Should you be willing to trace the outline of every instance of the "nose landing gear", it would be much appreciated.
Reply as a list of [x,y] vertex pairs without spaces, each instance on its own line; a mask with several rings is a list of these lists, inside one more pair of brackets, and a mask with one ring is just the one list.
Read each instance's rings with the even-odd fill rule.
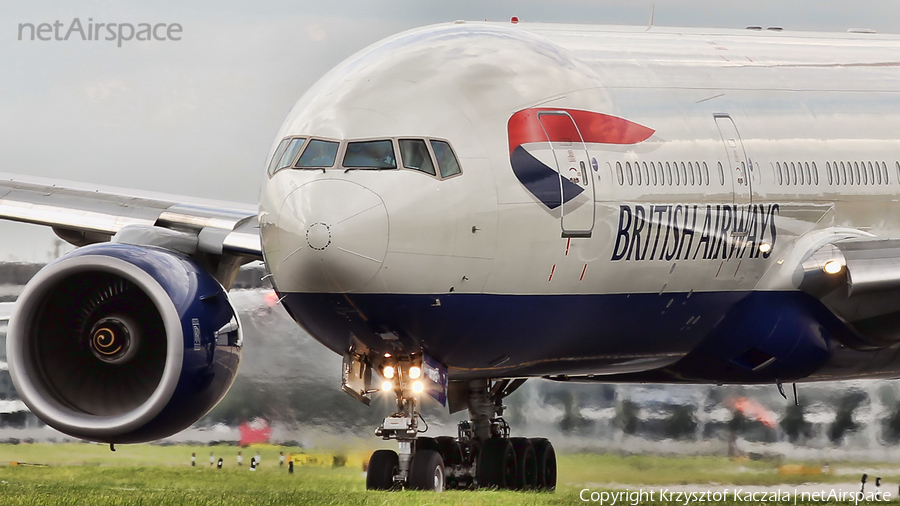
[[556,461],[554,449],[546,438],[510,438],[510,428],[502,416],[504,408],[501,400],[518,388],[526,380],[473,380],[465,385],[470,420],[459,422],[457,437],[420,437],[419,422],[424,421],[418,411],[418,395],[422,390],[416,386],[417,366],[402,362],[395,365],[384,365],[381,370],[386,379],[382,390],[396,395],[397,408],[376,430],[376,435],[386,440],[398,440],[399,452],[378,449],[372,456],[369,463],[366,483],[369,490],[410,489],[440,491],[446,488],[466,488],[473,489],[485,487],[521,490],[554,490],[556,485]]

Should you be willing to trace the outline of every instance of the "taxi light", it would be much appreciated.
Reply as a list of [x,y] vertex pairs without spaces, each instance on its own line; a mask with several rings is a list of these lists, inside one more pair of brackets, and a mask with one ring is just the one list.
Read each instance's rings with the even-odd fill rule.
[[771,251],[772,246],[768,243],[763,243],[759,245],[759,251],[763,253],[767,253],[767,252]]
[[829,274],[836,274],[842,271],[842,267],[841,263],[835,260],[827,262],[824,266],[824,271]]
[[421,375],[421,368],[417,366],[411,366],[409,370],[409,377],[412,379],[418,379]]
[[385,381],[382,385],[382,390],[386,392],[393,390],[393,382],[389,381]]
[[424,384],[420,381],[416,381],[412,383],[412,388],[413,392],[417,394],[422,392],[424,389]]
[[383,377],[387,379],[393,379],[395,375],[395,370],[393,366],[385,366],[383,370]]

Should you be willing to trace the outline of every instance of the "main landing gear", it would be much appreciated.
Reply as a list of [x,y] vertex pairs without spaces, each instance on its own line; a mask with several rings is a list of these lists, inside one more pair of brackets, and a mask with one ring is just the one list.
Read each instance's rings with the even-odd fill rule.
[[[420,422],[424,422],[418,410],[418,396],[425,388],[422,381],[424,364],[421,355],[389,358],[379,368],[385,380],[381,390],[395,393],[397,410],[383,420],[375,435],[387,440],[396,440],[399,444],[399,452],[384,449],[376,451],[369,460],[366,484],[368,490],[396,490],[401,488],[437,491],[459,488],[472,489],[484,487],[520,490],[554,490],[556,485],[556,458],[552,444],[545,438],[510,437],[510,427],[502,417],[504,408],[501,400],[519,387],[526,380],[474,380],[460,385],[471,419],[459,423],[457,437],[420,437]],[[345,391],[359,398],[373,390],[348,390],[347,374],[357,374],[360,379],[371,373],[366,364],[353,365],[354,358],[350,356],[349,361],[345,356]]]

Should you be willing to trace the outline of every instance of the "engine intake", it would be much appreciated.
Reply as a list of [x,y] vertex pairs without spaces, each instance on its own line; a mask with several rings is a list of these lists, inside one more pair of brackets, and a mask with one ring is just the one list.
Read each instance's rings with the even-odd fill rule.
[[114,443],[143,442],[172,435],[199,419],[224,397],[237,372],[243,340],[237,316],[221,285],[188,257],[163,249],[122,244],[101,244],[82,248],[45,267],[30,281],[17,302],[9,325],[7,341],[10,374],[18,391],[27,406],[50,426],[78,438]]

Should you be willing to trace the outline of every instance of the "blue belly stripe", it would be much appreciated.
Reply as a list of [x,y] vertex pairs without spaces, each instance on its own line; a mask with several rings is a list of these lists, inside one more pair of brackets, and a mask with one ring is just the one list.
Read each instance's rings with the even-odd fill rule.
[[410,294],[338,294],[288,293],[283,302],[291,315],[314,337],[339,354],[347,348],[352,335],[376,350],[390,350],[395,342],[420,347],[450,368],[452,379],[474,377],[607,374],[653,369],[664,370],[672,380],[753,383],[796,379],[811,375],[830,358],[829,344],[844,328],[819,302],[800,292],[740,292],[574,295]]

